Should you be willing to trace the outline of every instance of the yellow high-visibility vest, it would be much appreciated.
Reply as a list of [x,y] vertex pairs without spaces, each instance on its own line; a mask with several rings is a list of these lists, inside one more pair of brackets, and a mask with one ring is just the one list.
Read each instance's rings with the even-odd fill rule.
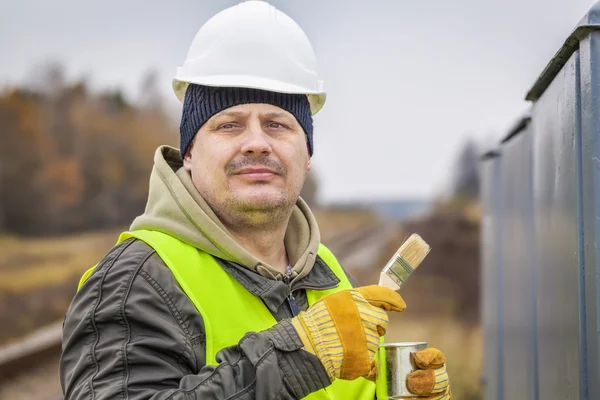
[[[116,244],[133,237],[145,242],[155,250],[171,271],[178,283],[201,315],[204,323],[206,339],[206,364],[216,365],[216,354],[223,348],[237,344],[246,333],[265,330],[278,323],[260,298],[252,294],[223,269],[211,255],[162,232],[146,230],[122,232]],[[337,379],[328,387],[312,393],[304,398],[311,400],[323,399],[346,400],[375,400],[375,384],[363,377],[352,381]],[[308,304],[311,305],[325,295],[352,287],[335,256],[321,243],[318,254],[340,281],[337,287],[325,290],[306,289]],[[95,266],[84,273],[79,283],[78,290],[91,274]]]

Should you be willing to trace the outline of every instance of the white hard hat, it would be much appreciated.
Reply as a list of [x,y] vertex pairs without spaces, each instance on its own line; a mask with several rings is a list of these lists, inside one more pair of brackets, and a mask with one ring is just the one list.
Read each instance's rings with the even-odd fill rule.
[[173,84],[175,95],[183,102],[188,84],[199,84],[208,86],[253,88],[276,92],[300,94],[307,94],[313,116],[319,111],[325,102],[326,94],[323,89],[323,83],[317,75],[316,57],[309,39],[297,23],[285,14],[264,1],[246,1],[218,13],[203,25],[194,38],[189,48],[184,64],[177,69]]

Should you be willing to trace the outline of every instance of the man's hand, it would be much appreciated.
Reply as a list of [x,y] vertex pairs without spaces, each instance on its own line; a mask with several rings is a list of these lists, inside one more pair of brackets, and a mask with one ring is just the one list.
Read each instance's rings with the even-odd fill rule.
[[388,288],[373,285],[345,290],[326,296],[293,319],[292,323],[303,343],[305,350],[317,356],[326,370],[332,381],[336,378],[351,380],[361,377],[374,379],[374,358],[380,342],[380,337],[384,335],[388,324],[387,311],[402,312],[407,306],[398,293]]
[[418,351],[411,354],[412,358],[419,369],[409,374],[407,378],[407,387],[409,391],[419,396],[425,400],[451,400],[452,397],[449,383],[449,379],[446,370],[446,358],[438,349],[430,347]]

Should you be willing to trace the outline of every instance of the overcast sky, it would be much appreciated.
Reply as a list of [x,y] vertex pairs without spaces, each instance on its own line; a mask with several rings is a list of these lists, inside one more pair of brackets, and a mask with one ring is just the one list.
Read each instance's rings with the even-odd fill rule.
[[[328,97],[325,107],[315,118],[315,152],[313,164],[320,183],[320,196],[325,201],[344,201],[359,199],[435,196],[446,187],[458,149],[466,137],[498,138],[527,107],[524,96],[544,67],[594,2],[589,0],[433,0],[340,1],[326,0],[272,0],[272,4],[298,22],[313,44]],[[169,86],[175,69],[184,59],[190,42],[201,25],[217,12],[239,2],[232,0],[107,0],[94,2],[78,0],[0,0],[0,84],[16,84],[30,80],[33,67],[49,59],[62,61],[71,79],[87,75],[95,88],[122,87],[132,99],[137,99],[140,80],[146,71],[155,68],[161,79],[161,88],[170,107],[177,109],[178,103]]]

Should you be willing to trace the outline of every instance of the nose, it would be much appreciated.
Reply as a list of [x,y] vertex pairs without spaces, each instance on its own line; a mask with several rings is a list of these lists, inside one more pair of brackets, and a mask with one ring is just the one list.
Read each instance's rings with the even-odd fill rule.
[[260,123],[254,123],[249,124],[244,136],[244,140],[242,144],[241,153],[248,156],[259,156],[271,154],[272,150],[269,140],[269,136],[264,131]]

